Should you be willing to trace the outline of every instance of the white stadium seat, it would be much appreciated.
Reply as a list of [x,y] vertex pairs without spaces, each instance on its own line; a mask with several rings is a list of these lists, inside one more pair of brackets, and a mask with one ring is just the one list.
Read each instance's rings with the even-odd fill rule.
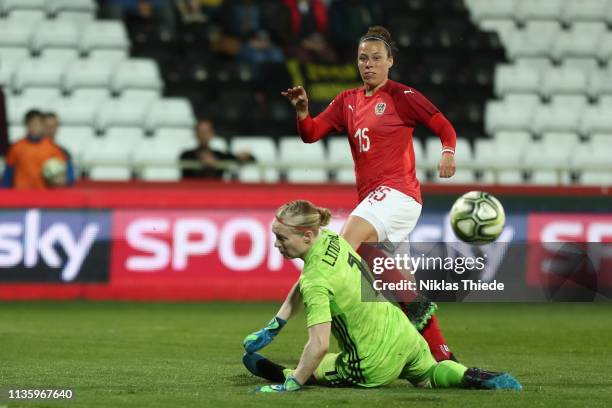
[[562,132],[567,131],[574,132],[579,129],[581,115],[582,111],[571,106],[550,104],[546,105],[542,105],[536,112],[533,119],[532,130],[535,134],[541,134],[544,132],[558,131]]
[[24,115],[31,109],[35,109],[43,111],[49,108],[51,101],[40,98],[36,96],[31,97],[27,96],[13,96],[7,97],[6,103],[8,120],[11,125],[23,124]]
[[327,170],[316,167],[318,163],[324,162],[326,158],[325,148],[322,142],[307,144],[303,143],[298,136],[282,137],[279,144],[280,161],[285,164],[297,164],[300,168],[289,168],[287,171],[287,181],[295,183],[316,183],[328,181]]
[[102,130],[106,129],[107,127],[120,126],[142,126],[149,106],[148,104],[136,104],[132,101],[128,99],[117,98],[113,98],[105,101],[100,108],[95,121],[97,129]]
[[56,137],[56,142],[68,150],[75,160],[80,160],[86,148],[94,140],[95,136],[93,127],[89,126],[66,126],[62,120],[62,118],[58,116],[60,123]]
[[77,27],[73,22],[62,20],[46,20],[38,25],[32,39],[32,49],[36,51],[40,51],[46,48],[65,48],[78,49],[79,37],[79,32]]
[[67,65],[79,59],[79,55],[78,50],[74,49],[56,48],[47,48],[41,53],[41,57],[47,60]]
[[117,67],[111,79],[111,89],[115,92],[120,92],[126,89],[148,89],[155,90],[159,92],[162,88],[162,81],[160,72],[156,62],[151,59],[135,58],[122,61]]
[[26,132],[25,126],[21,124],[17,124],[9,126],[8,133],[9,141],[10,143],[14,143],[19,140],[25,136]]
[[540,74],[537,69],[520,65],[499,64],[495,69],[495,91],[496,95],[501,96],[507,93],[513,92],[526,93],[537,93],[540,86]]
[[66,11],[60,11],[56,16],[57,20],[69,21],[76,25],[80,29],[78,30],[83,30],[85,26],[94,22],[95,18],[95,14],[90,12],[74,11],[68,10]]
[[182,149],[177,147],[171,140],[146,138],[133,150],[132,157],[132,164],[140,168],[139,175],[141,179],[149,181],[178,181],[181,177],[181,171],[178,166],[179,162],[179,157]]
[[612,65],[609,64],[607,69],[600,69],[595,71],[590,75],[588,85],[588,93],[591,97],[595,98],[599,97],[603,95],[612,95],[612,81],[609,79],[612,78]]
[[607,61],[608,67],[612,66],[611,62],[612,60],[612,32],[609,31],[603,35],[600,39],[596,49],[597,57],[602,61]]
[[30,58],[23,60],[17,67],[13,79],[13,87],[17,90],[22,90],[27,87],[55,87],[59,89],[66,64],[65,62],[42,58]]
[[33,31],[31,26],[22,22],[10,20],[3,21],[0,25],[0,47],[19,47],[27,49],[29,46],[30,40],[33,34]]
[[545,72],[553,67],[551,60],[548,57],[542,56],[539,57],[527,57],[517,58],[515,61],[515,65],[525,67],[529,67],[537,70],[541,76]]
[[129,58],[127,50],[117,49],[95,49],[88,53],[89,58],[96,60],[104,60],[108,63],[113,63],[117,64]]
[[194,113],[191,105],[188,99],[182,98],[165,98],[156,101],[152,104],[145,119],[145,128],[149,131],[153,131],[160,127],[171,127],[188,128],[192,129],[196,122]]
[[70,97],[62,99],[55,109],[56,114],[58,115],[63,125],[80,126],[94,126],[96,116],[101,106],[108,97],[108,95],[104,89],[101,93],[83,92],[75,93]]
[[593,58],[569,58],[565,58],[562,62],[562,67],[569,67],[576,68],[583,72],[587,77],[600,68],[597,59]]
[[492,19],[513,18],[514,16],[517,2],[513,0],[467,0],[466,3],[470,10],[472,19],[477,22],[486,19]]
[[550,97],[555,94],[584,94],[588,84],[586,75],[579,69],[571,67],[562,67],[558,68],[553,68],[544,73],[542,84],[542,95]]
[[439,177],[438,173],[436,171],[432,181],[439,184],[472,184],[476,182],[476,178],[473,170],[463,169],[457,169],[455,173],[452,177],[448,178],[443,178]]
[[595,149],[604,149],[602,150],[610,149],[610,146],[612,146],[612,132],[608,133],[595,133],[591,135],[589,139],[591,146]]
[[60,89],[56,88],[44,88],[27,88],[19,95],[32,99],[36,99],[45,100],[49,107],[53,107],[55,101],[62,97]]
[[507,49],[508,54],[511,59],[523,57],[543,57],[550,56],[551,47],[555,40],[559,35],[561,28],[559,23],[552,21],[534,21],[528,23],[524,29],[516,31],[513,35],[508,38]]
[[175,144],[180,151],[196,148],[197,144],[197,141],[194,135],[194,129],[178,128],[158,128],[153,135],[153,139],[159,140],[162,143]]
[[122,145],[124,148],[131,151],[134,147],[141,143],[145,137],[143,128],[137,127],[110,127],[105,130],[103,137],[108,143],[113,142],[116,144]]
[[50,14],[54,14],[65,11],[80,12],[89,13],[93,15],[96,13],[98,6],[95,0],[50,0],[47,4],[47,10]]
[[45,10],[47,0],[0,0],[0,12],[6,13],[14,10],[25,9],[32,9]]
[[550,101],[552,105],[557,106],[561,106],[573,109],[581,112],[583,110],[588,106],[588,100],[586,95],[582,94],[583,95],[554,95]]
[[569,167],[574,170],[581,171],[591,171],[598,172],[605,171],[610,172],[610,157],[612,157],[612,146],[610,145],[606,148],[599,147],[595,148],[591,143],[583,143],[574,147],[569,163]]
[[24,48],[0,48],[0,86],[6,88],[11,88],[13,76],[16,69],[20,62],[29,57],[29,51]]
[[522,171],[518,170],[512,170],[502,170],[498,171],[497,178],[497,184],[504,185],[520,185],[524,184],[524,179],[522,173]]
[[[338,137],[329,137],[327,140],[328,161],[332,165],[349,166],[351,169],[353,166],[353,159],[351,151],[350,145],[346,136],[342,136]],[[419,145],[420,148],[420,142]]]
[[569,184],[570,180],[569,173],[564,171],[548,170],[535,170],[530,173],[530,177],[528,178],[527,183],[533,185],[552,185]]
[[603,186],[608,187],[612,186],[612,171],[587,171],[589,170],[581,172],[580,177],[580,182],[582,185],[593,186]]
[[580,143],[579,135],[574,132],[547,132],[542,134],[541,141],[546,148],[554,148],[557,146],[566,146],[563,148],[571,149]]
[[534,20],[560,20],[566,0],[539,0],[535,1],[531,0],[520,0],[516,8],[516,13],[515,15],[519,21]]
[[7,21],[25,25],[29,26],[32,29],[47,18],[45,10],[19,9],[15,10],[10,12],[8,16]]
[[127,164],[129,160],[131,152],[122,145],[114,140],[110,140],[103,138],[96,138],[86,148],[82,156],[86,166],[91,165],[89,172],[89,177],[93,180],[105,180],[114,181],[129,180],[131,177],[131,171]]
[[[278,163],[279,158],[275,142],[272,138],[261,136],[237,136],[232,139],[231,148],[231,153],[236,154],[243,152],[250,152],[256,159],[258,163],[265,164],[274,164]],[[275,168],[266,169],[262,172],[257,166],[247,164],[241,167],[238,171],[239,180],[243,182],[265,182],[272,183],[279,181],[279,171]]]
[[577,21],[605,21],[605,16],[607,11],[611,4],[609,0],[594,0],[582,1],[570,0],[572,1],[567,1],[563,10],[562,19],[568,23],[573,23]]
[[587,135],[594,133],[607,133],[612,132],[612,106],[598,105],[599,106],[588,107],[584,112],[581,118],[580,129],[580,134]]
[[107,89],[110,85],[110,80],[116,66],[116,62],[90,57],[85,59],[79,59],[74,61],[68,66],[63,79],[63,88],[68,91],[72,91],[78,88],[102,88]]
[[497,145],[494,139],[484,138],[479,138],[475,140],[474,151],[474,163],[475,163],[482,167],[490,167],[494,165],[497,160]]
[[106,21],[95,21],[85,27],[81,37],[80,47],[83,52],[90,52],[96,49],[114,49],[126,52],[129,47],[129,40],[126,29],[122,21],[104,20]]
[[541,169],[554,170],[561,168],[566,168],[570,158],[572,150],[572,146],[562,144],[554,145],[550,145],[547,143],[538,142],[540,143],[533,143],[528,146],[522,159],[522,168],[532,170],[532,171]]
[[552,56],[557,59],[561,59],[569,57],[593,57],[597,55],[597,48],[599,41],[605,33],[607,29],[604,23],[574,23],[570,30],[559,34],[556,39],[552,48]]
[[487,102],[485,110],[485,129],[488,134],[493,134],[498,131],[507,130],[526,130],[530,129],[533,115],[533,107],[517,104],[510,104],[498,101]]

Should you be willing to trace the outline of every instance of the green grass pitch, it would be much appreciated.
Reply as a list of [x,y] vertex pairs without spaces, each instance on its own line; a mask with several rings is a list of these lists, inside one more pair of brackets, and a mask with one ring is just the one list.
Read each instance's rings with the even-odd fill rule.
[[[267,395],[253,394],[251,389],[264,382],[248,374],[241,364],[242,349],[241,342],[245,335],[266,324],[279,305],[269,303],[249,304],[216,303],[171,304],[70,302],[62,303],[0,303],[0,388],[72,388],[76,399],[68,402],[22,402],[0,401],[0,406],[49,407],[65,406],[74,407],[277,407],[395,406],[416,407],[608,407],[612,406],[612,304],[442,304],[438,315],[448,341],[460,360],[467,365],[509,371],[525,385],[523,393],[461,390],[417,390],[402,380],[380,389],[330,389],[311,387],[298,393]],[[289,324],[263,354],[276,361],[287,364],[296,364],[306,338],[303,315]]]

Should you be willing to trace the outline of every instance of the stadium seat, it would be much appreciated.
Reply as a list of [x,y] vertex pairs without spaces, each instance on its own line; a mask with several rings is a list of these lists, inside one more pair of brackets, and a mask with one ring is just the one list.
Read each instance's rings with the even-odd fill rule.
[[197,146],[197,141],[194,135],[193,129],[171,128],[157,128],[151,139],[155,142],[159,140],[159,143],[165,143],[168,145],[174,145],[180,151],[192,149]]
[[59,48],[78,49],[79,33],[77,26],[72,22],[64,20],[46,20],[37,26],[31,41],[31,46],[34,51],[40,51],[46,48]]
[[98,88],[107,89],[110,85],[110,80],[116,66],[115,61],[108,61],[104,59],[95,58],[91,58],[81,59],[74,61],[68,66],[63,79],[63,88],[68,91],[71,92],[78,88]]
[[154,60],[146,59],[135,59],[123,60],[117,67],[111,79],[111,89],[115,92],[119,93],[123,90],[128,89],[148,89],[155,90],[159,92],[162,88],[162,82],[160,73],[157,64]]
[[147,112],[149,108],[149,104],[135,104],[132,100],[120,98],[113,98],[105,101],[101,106],[96,116],[95,125],[98,130],[103,130],[109,127],[118,126],[124,126],[131,127],[142,126]]
[[608,187],[612,186],[612,172],[608,171],[590,171],[581,171],[579,179],[581,184],[587,186],[601,186]]
[[476,22],[486,19],[502,19],[504,18],[509,19],[514,18],[517,1],[511,0],[466,0],[466,5],[470,12],[472,19]]
[[294,168],[289,168],[286,173],[288,182],[299,183],[313,183],[326,182],[328,179],[327,170],[317,167],[317,164],[325,162],[326,156],[324,144],[320,143],[304,144],[298,136],[282,137],[279,143],[280,161],[286,165],[298,165]]
[[524,184],[524,180],[523,176],[522,171],[518,170],[512,170],[508,169],[506,170],[501,170],[497,172],[496,179],[496,183],[502,185],[520,185]]
[[61,123],[56,136],[56,142],[68,150],[75,160],[80,161],[87,147],[94,140],[95,136],[93,127],[89,126],[65,126],[61,117],[58,117]]
[[592,107],[588,107],[584,112],[582,116],[579,128],[582,135],[589,135],[595,133],[607,133],[612,132],[612,106],[601,105],[597,105]]
[[552,106],[561,106],[573,109],[581,112],[583,110],[588,106],[588,99],[586,95],[582,94],[583,95],[553,95],[550,101]]
[[109,143],[114,143],[123,146],[123,148],[132,151],[134,147],[141,143],[145,136],[143,128],[137,127],[110,127],[105,130],[103,138]]
[[35,109],[45,111],[50,105],[49,101],[35,96],[31,97],[25,96],[13,96],[7,97],[6,103],[8,120],[11,125],[22,124],[24,116],[28,110]]
[[498,65],[495,69],[495,95],[502,96],[507,93],[515,92],[522,93],[537,93],[541,82],[539,73],[537,69],[520,65],[512,65],[507,64],[503,65]]
[[95,0],[52,0],[47,3],[46,8],[49,14],[55,15],[55,14],[66,11],[88,13],[94,16],[97,11],[98,6]]
[[609,64],[607,69],[600,69],[592,72],[589,78],[588,87],[588,93],[592,98],[596,98],[605,95],[612,95],[612,81],[609,79],[612,78],[612,65]]
[[26,49],[28,49],[30,43],[30,39],[33,35],[33,31],[30,25],[19,21],[9,20],[1,21],[3,22],[0,25],[0,47],[4,48],[9,47],[20,47]]
[[94,49],[88,54],[90,59],[99,60],[104,60],[108,63],[115,63],[117,64],[127,59],[128,59],[128,54],[127,50],[117,49]]
[[76,25],[81,32],[88,24],[94,23],[95,18],[95,14],[89,12],[81,11],[77,11],[68,10],[64,11],[57,12],[56,19],[58,20],[69,21]]
[[594,148],[592,144],[588,143],[583,143],[576,146],[573,150],[569,163],[570,168],[576,171],[585,172],[587,171],[600,172],[604,171],[610,173],[610,157],[612,157],[612,146],[608,145],[607,148]]
[[579,127],[582,110],[570,105],[552,104],[549,104],[540,106],[533,117],[532,130],[534,134],[539,135],[545,132],[557,131],[562,132],[568,131],[570,132],[574,132],[578,131]]
[[78,50],[74,49],[58,48],[47,48],[42,52],[41,57],[45,59],[45,60],[54,61],[57,63],[63,64],[66,66],[71,63],[78,59],[79,59],[79,55]]
[[37,88],[27,88],[19,95],[32,99],[38,99],[48,101],[45,103],[49,104],[49,107],[53,107],[55,101],[62,97],[60,89],[56,88],[47,88],[45,87],[41,88],[35,87]]
[[[346,136],[342,136],[340,137],[331,137],[327,139],[327,144],[328,158],[330,165],[349,165],[352,169],[353,162],[353,158],[351,152],[351,148]],[[419,142],[419,147],[421,146]]]
[[350,184],[354,185],[356,182],[356,178],[354,169],[342,169],[336,172],[334,180],[338,183],[343,184]]
[[511,103],[506,103],[502,101],[487,102],[485,109],[485,131],[490,135],[502,130],[527,130],[531,128],[531,122],[534,112],[533,107]]
[[589,139],[591,146],[595,149],[604,149],[602,150],[609,149],[612,144],[612,132],[608,133],[595,133],[591,135]]
[[610,61],[612,61],[612,32],[609,31],[603,35],[600,40],[597,46],[597,51],[596,49],[597,57],[602,61],[607,61],[607,67],[611,67],[612,65]]
[[45,10],[47,0],[2,0],[0,3],[0,13],[7,13],[16,10],[24,9],[31,10]]
[[108,94],[106,90],[89,90],[84,89],[76,92],[70,97],[64,99],[55,107],[55,111],[63,125],[78,126],[93,126],[100,107],[108,98]]
[[[231,152],[235,154],[248,151],[254,156],[259,164],[277,164],[279,159],[277,149],[273,139],[268,137],[260,136],[237,136],[232,139],[231,148]],[[279,170],[275,168],[267,168],[262,172],[258,166],[248,165],[243,165],[238,171],[238,177],[241,182],[265,182],[272,183],[279,181]]]
[[543,96],[549,97],[555,94],[584,94],[588,84],[586,75],[583,72],[576,68],[568,67],[562,67],[558,68],[552,68],[544,73],[543,78],[541,91]]
[[12,79],[16,68],[22,60],[26,59],[29,55],[29,51],[24,48],[0,48],[0,87],[7,89],[12,87]]
[[571,149],[580,143],[580,140],[578,134],[574,132],[547,132],[542,134],[541,141],[546,148],[553,148],[556,146],[566,146],[567,149]]
[[547,143],[540,142],[538,143],[531,143],[526,150],[522,159],[522,168],[533,171],[540,170],[556,170],[566,167],[571,155],[572,147],[567,144],[555,144],[551,145]]
[[520,0],[516,8],[515,17],[520,21],[524,22],[530,20],[549,20],[553,21],[561,19],[562,14],[566,0],[540,0],[536,1],[530,0]]
[[22,61],[16,68],[13,78],[13,89],[20,91],[27,87],[51,87],[60,88],[62,78],[66,63],[61,61],[52,60],[44,58],[29,58]]
[[569,176],[567,172],[561,172],[554,170],[533,170],[530,174],[527,180],[527,184],[534,185],[552,185],[569,184]]
[[562,62],[562,67],[569,67],[578,69],[584,73],[588,77],[594,72],[599,69],[599,64],[596,58],[565,58]]
[[190,103],[187,99],[181,98],[165,98],[156,101],[152,104],[146,116],[144,126],[149,131],[153,131],[160,127],[175,127],[192,129],[196,122],[194,113]]
[[6,20],[9,22],[17,22],[15,23],[26,25],[32,28],[43,21],[47,18],[45,10],[21,9],[17,9],[10,12]]
[[545,72],[553,67],[551,60],[548,57],[542,56],[538,57],[527,57],[517,58],[514,63],[518,66],[527,67],[535,69],[542,75]]
[[108,20],[104,21],[95,21],[85,27],[81,35],[80,49],[86,53],[90,53],[94,50],[99,49],[113,49],[127,52],[129,45],[129,41],[125,27],[122,21],[115,21]]
[[501,131],[494,134],[494,139],[496,155],[496,159],[490,164],[492,168],[501,169],[515,168],[520,164],[521,158],[532,142],[530,134],[524,131]]
[[127,89],[121,92],[121,99],[124,99],[133,101],[133,103],[150,105],[155,103],[160,100],[160,95],[159,91],[151,89]]
[[498,153],[497,148],[498,146],[494,139],[484,138],[477,138],[474,143],[474,163],[483,168],[492,167],[496,162]]
[[551,49],[553,58],[560,59],[571,57],[593,57],[597,55],[597,48],[600,39],[603,36],[607,29],[604,23],[574,23],[569,31],[559,33]]
[[550,57],[551,47],[561,31],[560,24],[554,21],[530,21],[523,30],[516,30],[513,35],[508,38],[507,47],[508,55],[510,59],[515,59],[521,57]]
[[561,18],[564,21],[568,23],[573,23],[577,21],[594,21],[601,22],[605,21],[606,13],[611,4],[609,0],[570,1],[572,0],[566,2]]
[[131,151],[127,149],[121,144],[116,143],[114,140],[110,140],[103,138],[97,138],[90,142],[83,153],[82,158],[86,167],[89,167],[89,178],[93,180],[114,180],[118,181],[131,179],[132,172],[130,168],[124,164],[129,162]]

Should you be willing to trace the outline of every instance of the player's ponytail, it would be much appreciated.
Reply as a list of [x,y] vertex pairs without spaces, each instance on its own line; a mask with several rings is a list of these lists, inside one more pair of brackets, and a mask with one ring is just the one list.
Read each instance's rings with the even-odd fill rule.
[[297,233],[303,233],[309,230],[313,231],[316,235],[321,227],[328,225],[331,219],[332,215],[329,209],[316,206],[309,201],[305,200],[296,200],[285,204],[276,211],[276,218],[278,222],[292,228]]
[[393,40],[391,34],[388,29],[382,26],[372,26],[368,28],[367,33],[363,35],[360,39],[359,43],[366,41],[382,41],[386,46],[389,57],[394,57],[399,50],[396,44]]

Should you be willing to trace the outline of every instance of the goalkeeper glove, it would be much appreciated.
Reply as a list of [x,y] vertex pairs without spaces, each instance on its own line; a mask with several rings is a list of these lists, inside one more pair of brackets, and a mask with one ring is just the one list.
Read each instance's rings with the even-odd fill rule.
[[289,376],[283,384],[278,384],[262,386],[256,388],[255,392],[268,393],[288,392],[293,391],[297,391],[301,389],[302,385],[293,376]]
[[243,340],[243,345],[247,353],[252,353],[257,351],[268,345],[284,326],[287,321],[276,316],[268,323],[266,327],[256,332],[250,334]]

